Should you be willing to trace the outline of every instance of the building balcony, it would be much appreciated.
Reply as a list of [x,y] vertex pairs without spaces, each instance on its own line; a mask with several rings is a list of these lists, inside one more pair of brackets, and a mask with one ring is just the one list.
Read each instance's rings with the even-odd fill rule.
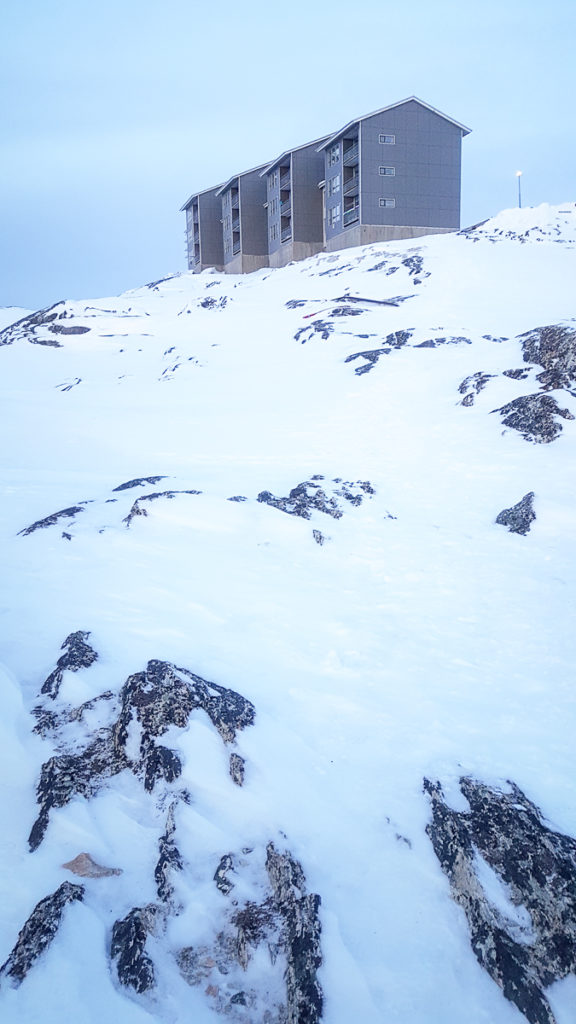
[[291,174],[289,169],[281,174],[280,179],[280,189],[291,189]]
[[233,243],[232,247],[232,251],[233,255],[236,255],[240,253],[241,249],[240,241],[238,241]]
[[288,241],[292,239],[292,229],[291,224],[289,226],[282,228],[281,233],[281,241],[284,242]]
[[343,150],[343,166],[353,166],[358,164],[359,160],[359,148],[357,141]]
[[291,196],[289,198],[280,202],[280,212],[282,217],[286,217],[291,216],[292,209],[291,206]]
[[240,231],[240,222],[239,217],[237,218],[233,218],[232,221],[232,229],[235,233]]
[[232,191],[231,196],[231,209],[239,209],[239,195],[238,191]]
[[343,183],[343,192],[344,196],[357,196],[359,193],[359,175],[355,175]]
[[355,222],[359,221],[359,205],[344,212],[343,217],[343,223],[345,227]]

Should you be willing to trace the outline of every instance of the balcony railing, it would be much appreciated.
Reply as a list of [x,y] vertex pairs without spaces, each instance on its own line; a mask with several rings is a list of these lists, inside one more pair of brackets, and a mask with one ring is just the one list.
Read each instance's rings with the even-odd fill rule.
[[358,163],[359,157],[359,151],[358,142],[357,142],[343,150],[343,162],[344,166],[350,166]]
[[237,192],[232,192],[231,195],[231,208],[234,209],[239,209],[239,193]]
[[356,207],[344,212],[343,219],[344,226],[347,226],[359,220],[359,206]]
[[280,206],[280,212],[282,217],[291,216],[291,198],[286,199],[288,200],[281,201]]
[[343,183],[343,193],[345,196],[352,195],[358,195],[359,183],[359,175],[355,175]]
[[232,230],[237,233],[240,229],[240,222],[239,218],[234,218],[236,219],[232,219]]
[[291,175],[289,170],[281,174],[280,181],[280,189],[289,189],[291,186]]
[[291,225],[281,230],[281,242],[285,242],[292,239],[292,230]]
[[239,241],[234,243],[233,242],[232,251],[233,255],[239,254],[241,250],[241,246]]

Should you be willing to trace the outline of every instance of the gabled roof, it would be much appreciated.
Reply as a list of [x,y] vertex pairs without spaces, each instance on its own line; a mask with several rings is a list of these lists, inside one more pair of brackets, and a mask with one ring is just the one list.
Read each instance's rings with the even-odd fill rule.
[[223,194],[231,186],[234,181],[254,172],[260,171],[268,165],[262,164],[240,173],[234,175],[218,188],[216,195],[219,196]]
[[412,101],[429,110],[458,127],[462,130],[463,135],[469,134],[471,130],[462,124],[444,114],[437,109],[421,100],[415,96],[410,97],[384,107],[355,119],[351,121],[321,144],[318,148],[318,152],[322,151],[343,135],[353,126],[367,119],[408,103]]
[[325,141],[329,136],[324,136],[312,141],[292,148],[292,149],[285,151],[272,162],[266,166],[259,176],[262,177],[277,167],[287,157],[294,153],[312,146],[317,146]]
[[219,184],[218,186],[214,186],[207,189],[201,190],[194,193],[187,199],[184,205],[180,208],[180,212],[184,211],[190,206],[194,199],[198,198],[199,196],[214,192],[221,187]]

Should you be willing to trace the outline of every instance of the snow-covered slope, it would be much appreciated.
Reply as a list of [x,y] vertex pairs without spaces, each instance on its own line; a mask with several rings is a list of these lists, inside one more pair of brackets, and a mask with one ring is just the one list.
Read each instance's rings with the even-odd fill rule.
[[508,212],[460,234],[354,249],[243,277],[182,274],[111,299],[59,303],[0,332],[2,458],[0,524],[2,555],[0,900],[0,1019],[4,1022],[218,1022],[314,1024],[492,1024],[576,1022],[576,793],[574,785],[574,619],[576,399],[576,204]]
[[13,324],[20,319],[25,317],[31,315],[33,311],[22,307],[10,306],[5,307],[0,307],[0,330],[1,330]]

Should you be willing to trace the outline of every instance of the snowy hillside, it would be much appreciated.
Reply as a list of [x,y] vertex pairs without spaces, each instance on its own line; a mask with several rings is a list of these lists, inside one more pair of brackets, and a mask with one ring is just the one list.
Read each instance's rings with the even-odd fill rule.
[[294,1024],[576,1024],[576,789],[574,785],[576,490],[576,204],[507,212],[458,234],[353,249],[242,277],[181,274],[113,298],[59,303],[0,331],[2,464],[1,476],[0,805],[0,1021],[59,1022]]

